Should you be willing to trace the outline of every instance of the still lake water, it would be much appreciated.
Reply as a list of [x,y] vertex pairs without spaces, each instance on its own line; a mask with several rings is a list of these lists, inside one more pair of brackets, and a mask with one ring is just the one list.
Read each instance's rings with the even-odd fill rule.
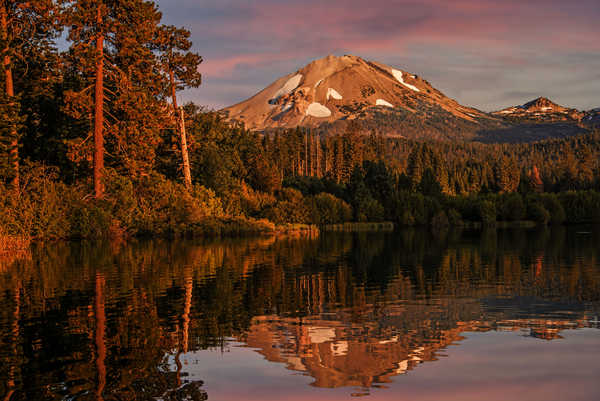
[[40,245],[17,260],[0,259],[0,400],[347,400],[356,395],[375,400],[587,400],[600,401],[600,227],[576,227],[537,230],[431,233],[414,229],[397,233],[323,234],[313,237],[283,237],[206,242],[190,241],[143,241],[132,243],[81,243]]

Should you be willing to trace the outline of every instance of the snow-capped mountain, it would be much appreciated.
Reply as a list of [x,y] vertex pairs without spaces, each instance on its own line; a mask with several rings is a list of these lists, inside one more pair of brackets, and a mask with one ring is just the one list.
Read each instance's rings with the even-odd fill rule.
[[359,120],[365,130],[376,130],[386,134],[413,137],[470,137],[479,129],[490,124],[497,127],[500,120],[474,108],[463,106],[434,88],[430,83],[415,74],[383,64],[348,55],[340,57],[330,56],[312,62],[301,69],[279,79],[251,98],[240,103],[224,109],[230,120],[242,122],[249,128],[255,130],[265,130],[273,128],[312,127],[327,127],[327,131],[334,131],[338,128],[343,128],[348,121]]
[[471,107],[464,106],[445,95],[420,76],[395,67],[349,55],[338,57],[331,55],[310,63],[304,67],[279,79],[249,99],[223,110],[229,120],[240,122],[251,130],[266,131],[279,128],[310,127],[329,134],[344,132],[349,122],[354,121],[362,132],[376,132],[384,135],[420,139],[424,138],[470,140],[489,142],[511,142],[532,141],[552,137],[563,137],[583,133],[600,124],[600,110],[596,109],[585,113],[561,106],[545,98],[541,97],[519,106],[510,107],[496,112],[486,113]]

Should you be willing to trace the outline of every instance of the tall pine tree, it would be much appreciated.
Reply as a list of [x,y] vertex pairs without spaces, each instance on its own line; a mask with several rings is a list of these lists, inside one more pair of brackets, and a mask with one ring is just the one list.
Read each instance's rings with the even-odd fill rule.
[[177,90],[188,88],[196,88],[200,86],[201,82],[201,75],[198,68],[203,59],[197,54],[190,51],[192,44],[189,39],[190,35],[189,31],[185,29],[172,26],[162,26],[157,32],[157,36],[156,40],[157,48],[160,53],[160,62],[163,72],[168,76],[170,93],[173,112],[173,117],[179,136],[179,140],[182,159],[182,169],[184,177],[184,181],[188,190],[191,186],[191,175],[184,115],[183,111],[178,109],[177,94]]
[[[8,173],[14,188],[19,188],[20,182],[19,138],[19,124],[23,119],[19,112],[20,107],[18,94],[15,88],[15,69],[17,65],[26,65],[29,57],[38,56],[31,50],[40,47],[45,47],[52,39],[56,32],[56,23],[57,5],[51,0],[0,0],[0,35],[1,69],[3,73],[3,90],[0,96],[0,107],[5,117],[0,128],[0,146],[5,154],[8,153]],[[24,68],[20,73],[28,68]]]

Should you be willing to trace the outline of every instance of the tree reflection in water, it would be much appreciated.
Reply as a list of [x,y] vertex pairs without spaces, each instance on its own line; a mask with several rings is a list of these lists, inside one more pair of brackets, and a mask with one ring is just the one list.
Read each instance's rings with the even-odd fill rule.
[[463,332],[509,330],[546,340],[558,339],[564,329],[596,327],[600,292],[598,230],[585,237],[562,228],[547,230],[518,230],[477,233],[436,233],[414,230],[391,234],[326,234],[316,237],[205,241],[142,241],[129,244],[93,243],[55,244],[35,247],[29,256],[18,260],[0,261],[0,400],[93,399],[98,400],[207,399],[202,383],[188,379],[181,357],[199,350],[224,347],[228,341],[239,341],[257,350],[268,361],[284,363],[287,368],[311,376],[315,387],[368,387],[385,383],[425,362],[437,360],[447,346],[461,341]]

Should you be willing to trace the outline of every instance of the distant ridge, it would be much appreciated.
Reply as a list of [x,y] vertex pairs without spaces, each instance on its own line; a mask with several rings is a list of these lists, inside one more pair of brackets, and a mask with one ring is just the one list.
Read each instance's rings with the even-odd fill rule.
[[584,113],[574,109],[561,106],[544,97],[538,97],[538,98],[526,103],[522,105],[509,107],[502,110],[491,113],[492,115],[504,117],[511,117],[526,118],[534,120],[547,121],[547,120],[556,121],[569,121],[567,120],[580,121],[584,117]]

